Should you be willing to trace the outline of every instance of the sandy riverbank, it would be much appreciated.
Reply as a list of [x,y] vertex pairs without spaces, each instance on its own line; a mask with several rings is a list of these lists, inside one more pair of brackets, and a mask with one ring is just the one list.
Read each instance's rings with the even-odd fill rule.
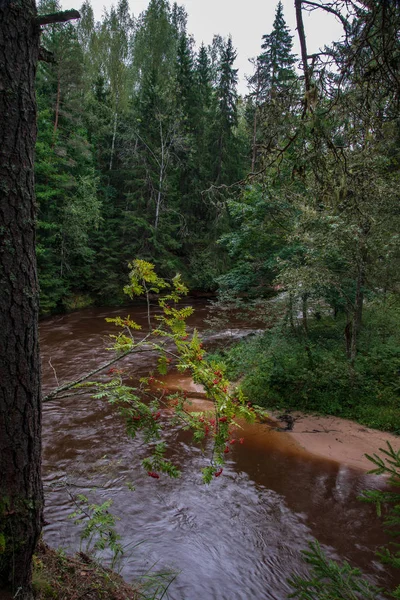
[[[283,435],[289,436],[310,453],[364,470],[371,470],[374,466],[364,455],[378,453],[380,448],[385,448],[388,440],[396,451],[400,449],[400,437],[389,433],[369,428],[352,421],[336,417],[309,415],[295,412],[290,414],[295,420],[292,431],[282,432]],[[271,418],[278,417],[279,413],[272,413]]]
[[[289,448],[293,452],[300,451],[366,471],[372,470],[373,465],[364,455],[378,453],[380,448],[385,448],[388,440],[396,450],[400,450],[400,437],[389,433],[365,427],[356,422],[336,417],[310,415],[297,412],[290,413],[294,420],[293,430],[276,432],[276,428],[285,427],[285,423],[281,423],[278,419],[280,412],[273,412],[263,425],[272,430],[271,435],[275,438],[282,436],[280,446]],[[172,373],[164,378],[163,388],[171,392],[179,390],[186,391],[189,399],[195,404],[197,410],[206,410],[210,408],[202,386],[196,385],[190,377],[176,373]]]

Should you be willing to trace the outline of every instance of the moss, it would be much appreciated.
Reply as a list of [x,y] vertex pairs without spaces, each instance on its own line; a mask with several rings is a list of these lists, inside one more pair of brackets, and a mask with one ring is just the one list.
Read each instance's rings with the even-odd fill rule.
[[43,573],[39,571],[34,570],[32,578],[32,587],[36,596],[42,598],[43,600],[48,599],[57,598],[57,593],[56,591]]
[[101,566],[88,555],[79,552],[76,556],[69,556],[61,551],[55,551],[42,542],[40,542],[33,560],[33,586],[37,600],[69,600],[73,598],[85,598],[85,600],[137,600],[144,597],[138,590],[126,583],[121,577],[114,572]]

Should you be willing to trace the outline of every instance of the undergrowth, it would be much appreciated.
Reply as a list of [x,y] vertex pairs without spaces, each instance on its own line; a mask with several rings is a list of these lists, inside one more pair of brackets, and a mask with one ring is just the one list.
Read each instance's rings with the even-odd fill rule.
[[367,426],[400,434],[399,378],[400,366],[400,353],[399,314],[397,310],[382,313],[365,310],[363,327],[360,337],[357,358],[353,367],[345,355],[344,319],[328,317],[309,320],[307,336],[300,325],[296,331],[281,323],[257,336],[243,340],[233,347],[219,352],[218,359],[225,363],[228,377],[239,382],[243,392],[252,402],[270,409],[302,410],[354,419]]

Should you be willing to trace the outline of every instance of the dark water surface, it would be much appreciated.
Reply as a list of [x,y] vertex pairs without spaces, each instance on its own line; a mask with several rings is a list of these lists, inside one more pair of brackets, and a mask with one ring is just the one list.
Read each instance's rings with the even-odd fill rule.
[[[105,402],[85,395],[73,395],[44,405],[44,478],[46,489],[46,516],[45,539],[52,547],[79,548],[79,530],[68,517],[75,509],[63,483],[68,482],[71,493],[84,493],[97,503],[113,499],[112,512],[120,518],[118,525],[124,544],[129,544],[121,572],[128,581],[150,569],[180,571],[169,589],[169,598],[176,600],[284,600],[290,590],[286,580],[292,574],[305,572],[300,553],[309,540],[317,538],[332,557],[345,559],[373,574],[381,585],[391,578],[375,560],[374,553],[377,547],[386,541],[373,508],[358,501],[357,496],[363,489],[384,486],[382,479],[300,452],[295,452],[285,442],[285,434],[270,435],[266,424],[246,425],[244,446],[233,446],[223,476],[207,487],[202,484],[200,470],[207,463],[200,450],[191,444],[189,434],[172,429],[167,434],[171,456],[183,471],[180,480],[171,480],[164,476],[157,480],[149,478],[140,467],[140,461],[147,453],[139,440],[129,440],[119,419]],[[108,358],[109,334],[115,332],[114,325],[105,322],[104,317],[129,314],[144,325],[146,318],[144,306],[125,309],[87,309],[65,316],[48,319],[41,323],[41,344],[45,393],[56,386],[54,370],[60,383],[73,379],[93,369]],[[141,354],[124,360],[124,366],[135,377],[145,374],[154,366],[154,355]],[[207,311],[205,302],[195,301],[196,314],[189,322],[201,330]],[[135,492],[128,489],[127,481],[135,485]]]

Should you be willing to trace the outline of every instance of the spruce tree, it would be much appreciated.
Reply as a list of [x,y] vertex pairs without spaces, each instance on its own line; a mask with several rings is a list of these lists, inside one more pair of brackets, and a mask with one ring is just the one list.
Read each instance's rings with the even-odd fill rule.
[[232,183],[237,175],[237,161],[234,153],[235,139],[233,130],[237,125],[238,121],[237,108],[237,102],[238,96],[237,92],[238,74],[238,70],[233,68],[237,55],[236,51],[233,46],[232,38],[230,36],[227,41],[223,46],[218,71],[218,82],[216,91],[217,107],[217,128],[216,149],[217,157],[215,169],[215,181],[217,184],[224,183]]
[[293,53],[293,38],[285,21],[283,13],[283,6],[281,1],[279,1],[276,10],[272,31],[262,37],[262,52],[258,59],[260,67],[259,74],[262,92],[261,96],[264,101],[271,99],[293,83],[296,78],[294,67],[296,62],[296,58]]
[[282,2],[280,1],[277,6],[272,31],[262,37],[262,52],[255,61],[255,73],[249,80],[251,91],[249,95],[248,115],[251,121],[252,139],[252,171],[255,171],[260,144],[265,149],[272,150],[284,133],[290,126],[290,118],[295,111],[298,100],[298,93],[297,78],[294,66],[296,62],[296,57],[293,53],[293,47],[292,36],[284,19]]

